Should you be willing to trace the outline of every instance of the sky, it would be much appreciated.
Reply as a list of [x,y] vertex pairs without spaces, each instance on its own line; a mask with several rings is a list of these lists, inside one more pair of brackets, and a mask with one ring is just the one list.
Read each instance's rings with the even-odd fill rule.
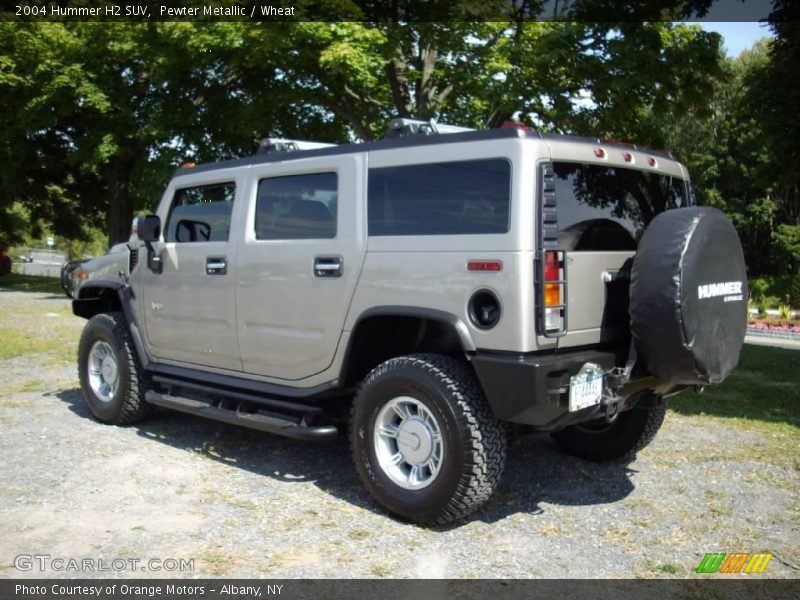
[[755,42],[763,37],[767,37],[773,35],[767,24],[756,22],[730,22],[700,22],[696,23],[708,31],[714,31],[722,35],[727,53],[728,57],[735,57],[739,55],[741,51],[752,47]]

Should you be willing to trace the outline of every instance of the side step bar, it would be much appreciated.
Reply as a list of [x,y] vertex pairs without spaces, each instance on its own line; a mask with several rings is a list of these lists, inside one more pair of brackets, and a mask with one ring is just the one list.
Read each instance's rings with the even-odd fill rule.
[[251,413],[241,411],[241,403],[235,408],[224,408],[203,401],[182,397],[163,394],[150,390],[146,392],[145,399],[151,404],[231,424],[238,425],[299,440],[314,440],[318,441],[333,439],[338,436],[338,430],[334,425],[314,426],[306,425],[303,419],[294,420],[275,417],[255,412]]
[[227,389],[206,384],[156,374],[152,376],[154,382],[188,390],[205,395],[212,394],[235,400],[258,404],[279,412],[291,411],[303,413],[322,413],[324,408],[309,404],[249,393]]

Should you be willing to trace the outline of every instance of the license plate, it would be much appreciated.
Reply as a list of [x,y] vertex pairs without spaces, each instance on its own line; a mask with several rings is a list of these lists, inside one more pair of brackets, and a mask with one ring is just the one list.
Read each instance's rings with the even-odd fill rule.
[[569,404],[569,411],[572,412],[596,405],[601,402],[602,395],[603,373],[595,368],[585,365],[577,375],[570,377]]

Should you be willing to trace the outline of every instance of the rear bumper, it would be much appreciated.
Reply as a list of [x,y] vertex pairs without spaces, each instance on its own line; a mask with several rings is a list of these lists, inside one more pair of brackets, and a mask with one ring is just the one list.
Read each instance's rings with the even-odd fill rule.
[[[596,363],[604,370],[609,370],[619,363],[620,358],[613,352],[588,350],[567,353],[540,355],[479,352],[473,356],[472,363],[496,419],[531,425],[543,430],[552,430],[571,424],[587,421],[601,416],[604,408],[600,405],[569,413],[569,389],[570,377],[578,372],[582,365],[588,362]],[[653,386],[637,382],[636,386],[629,388],[631,392]],[[659,383],[651,378],[650,383]]]

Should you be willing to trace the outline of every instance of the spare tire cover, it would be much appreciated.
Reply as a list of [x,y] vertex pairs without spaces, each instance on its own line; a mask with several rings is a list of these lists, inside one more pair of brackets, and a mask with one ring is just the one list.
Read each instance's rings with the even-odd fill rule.
[[721,211],[707,207],[689,207],[663,212],[654,218],[642,236],[632,265],[630,295],[631,329],[639,358],[650,373],[665,381],[676,384],[700,384],[721,382],[737,365],[746,330],[748,290],[743,252],[736,230]]

